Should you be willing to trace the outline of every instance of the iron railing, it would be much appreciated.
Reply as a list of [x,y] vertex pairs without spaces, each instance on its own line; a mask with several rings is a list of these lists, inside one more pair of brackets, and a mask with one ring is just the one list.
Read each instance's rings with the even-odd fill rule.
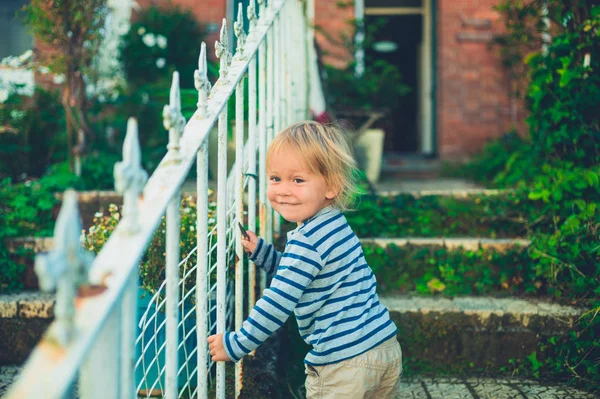
[[[255,226],[258,206],[259,234],[270,242],[279,227],[266,198],[266,149],[276,132],[284,126],[307,117],[308,87],[308,61],[313,53],[311,32],[305,18],[305,3],[298,0],[259,0],[258,11],[252,0],[245,19],[240,4],[234,28],[237,39],[235,54],[230,54],[225,19],[215,49],[220,62],[219,78],[212,88],[207,75],[206,47],[203,43],[194,77],[198,96],[197,110],[187,123],[181,113],[179,75],[174,73],[169,105],[165,106],[163,116],[165,128],[169,130],[168,152],[149,179],[142,168],[136,119],[129,119],[122,160],[115,167],[115,186],[124,196],[122,218],[109,239],[95,258],[83,250],[80,241],[81,232],[75,192],[67,190],[55,229],[53,251],[35,259],[42,289],[57,289],[55,320],[33,352],[7,395],[7,399],[40,398],[131,398],[158,393],[165,398],[207,398],[213,365],[207,350],[206,338],[212,331],[225,332],[227,315],[234,321],[229,327],[239,329],[244,317],[244,297],[251,306],[255,303],[255,267],[248,261],[248,287],[244,290],[243,251],[236,223],[243,220],[246,213],[248,226]],[[139,264],[166,213],[166,278],[141,315],[137,313]],[[180,202],[182,186],[195,160],[197,171],[197,233],[196,262],[180,258]],[[218,159],[216,205],[216,226],[209,230],[208,148],[209,132],[218,124]],[[227,174],[228,102],[235,94],[235,164]],[[217,362],[214,380],[217,398],[225,398],[225,362]],[[226,265],[235,261],[235,284],[228,284]],[[236,395],[241,391],[241,362],[235,365]],[[196,276],[194,288],[186,289],[185,280]],[[259,288],[264,289],[267,276],[261,275]],[[164,332],[165,343],[156,338]],[[209,279],[216,271],[216,282]],[[248,116],[243,115],[247,104]]]

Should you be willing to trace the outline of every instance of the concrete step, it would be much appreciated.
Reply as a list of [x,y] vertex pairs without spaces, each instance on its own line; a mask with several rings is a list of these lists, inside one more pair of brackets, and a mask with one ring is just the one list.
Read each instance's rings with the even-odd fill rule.
[[418,377],[406,379],[402,382],[402,392],[396,399],[415,399],[419,398],[438,399],[593,399],[598,397],[594,394],[568,387],[558,385],[541,383],[537,381],[514,379],[470,378],[437,378]]
[[388,309],[399,330],[398,337],[408,363],[416,364],[425,369],[480,370],[497,370],[501,367],[508,366],[510,359],[523,359],[536,350],[541,361],[537,342],[547,337],[567,335],[585,309],[551,303],[542,300],[483,297],[458,297],[454,298],[401,296],[382,296],[381,301]]
[[37,292],[23,292],[19,293],[0,295],[0,365],[9,365],[22,364],[39,341],[54,317],[54,295]]
[[531,244],[530,240],[522,239],[493,239],[465,237],[451,238],[445,237],[433,238],[411,237],[403,238],[361,238],[360,240],[363,245],[376,245],[384,248],[390,245],[401,247],[409,245],[416,246],[438,246],[453,250],[461,248],[467,250],[490,249],[502,251],[516,247],[525,248]]

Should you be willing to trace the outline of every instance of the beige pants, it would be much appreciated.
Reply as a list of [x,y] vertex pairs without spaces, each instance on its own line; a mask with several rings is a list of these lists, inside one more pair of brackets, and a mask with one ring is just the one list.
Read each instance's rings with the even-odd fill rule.
[[395,336],[374,348],[356,357],[333,364],[322,366],[305,366],[307,399],[382,399],[395,398],[399,392],[400,376],[402,372],[402,357],[401,348]]

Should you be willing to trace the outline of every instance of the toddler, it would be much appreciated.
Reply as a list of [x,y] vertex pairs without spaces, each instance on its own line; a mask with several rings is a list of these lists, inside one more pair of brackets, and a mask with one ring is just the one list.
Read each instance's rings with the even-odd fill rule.
[[213,335],[207,339],[213,361],[237,361],[260,345],[284,323],[294,311],[301,337],[314,348],[306,355],[305,364],[307,398],[394,398],[398,391],[402,365],[401,349],[396,337],[397,329],[385,307],[379,303],[374,274],[367,264],[359,241],[342,213],[348,207],[356,188],[354,178],[355,163],[343,134],[338,129],[315,122],[301,122],[285,129],[275,137],[267,152],[268,198],[274,209],[286,220],[297,223],[297,227],[288,234],[284,252],[280,253],[249,230],[249,238],[242,241],[252,260],[273,277],[270,287],[266,289],[239,331]]

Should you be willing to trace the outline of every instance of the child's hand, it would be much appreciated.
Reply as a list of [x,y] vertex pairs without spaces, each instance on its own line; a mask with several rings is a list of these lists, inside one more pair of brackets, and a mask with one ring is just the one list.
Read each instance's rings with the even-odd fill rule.
[[224,348],[223,337],[223,333],[219,334],[216,334],[208,337],[207,340],[209,344],[209,351],[213,361],[228,361],[232,360],[228,357]]
[[255,250],[258,243],[258,237],[254,232],[247,230],[247,232],[249,239],[246,239],[242,234],[242,237],[241,242],[243,246],[245,251],[250,254],[254,253]]

